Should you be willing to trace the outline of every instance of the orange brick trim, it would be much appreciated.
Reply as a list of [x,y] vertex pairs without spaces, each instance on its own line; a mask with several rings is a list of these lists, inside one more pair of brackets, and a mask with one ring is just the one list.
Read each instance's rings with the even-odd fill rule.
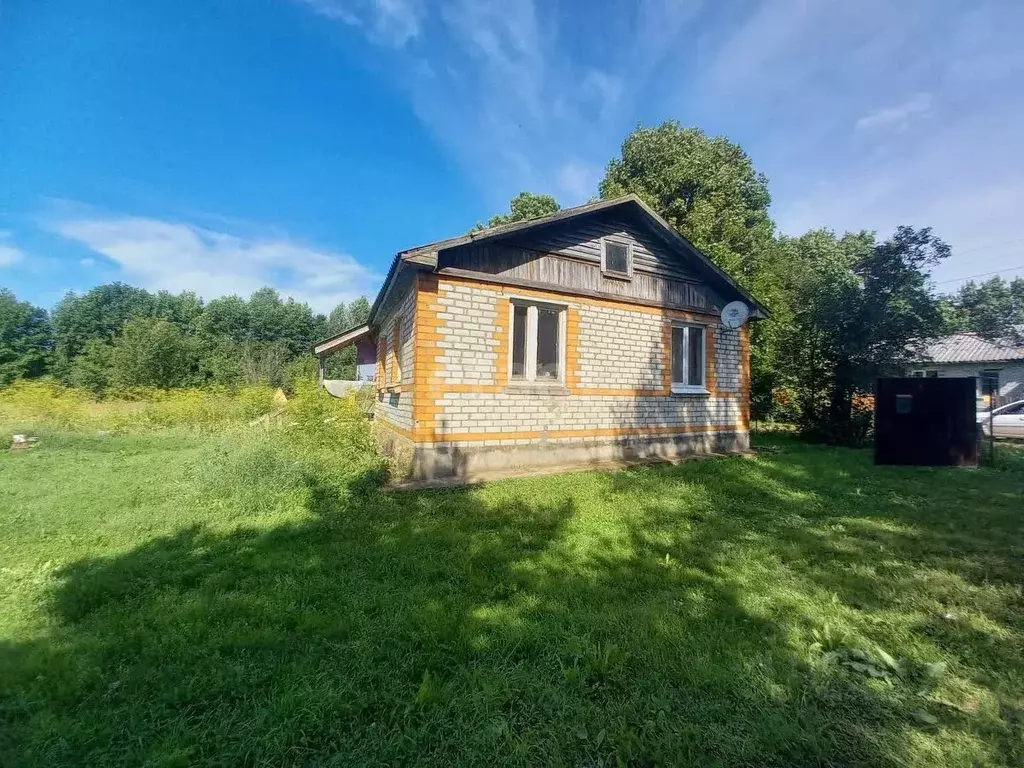
[[709,328],[705,335],[705,344],[706,348],[705,353],[705,388],[712,392],[717,392],[716,358],[716,338],[714,328]]
[[416,285],[415,317],[416,341],[414,352],[413,379],[413,428],[411,436],[414,441],[429,440],[433,438],[438,412],[437,399],[442,393],[442,382],[438,374],[437,358],[442,350],[437,346],[442,337],[439,331],[440,322],[437,316],[440,309],[438,301],[438,280],[435,274],[419,274]]
[[750,324],[743,326],[740,333],[740,381],[739,392],[741,399],[741,419],[745,429],[749,429],[750,415],[750,393],[751,389],[750,372]]
[[512,440],[545,438],[552,439],[579,437],[615,437],[661,435],[677,435],[701,433],[746,431],[746,426],[739,422],[734,424],[712,425],[689,425],[669,427],[614,428],[580,430],[546,430],[511,432],[464,433],[438,434],[435,442],[461,442],[491,440]]
[[565,343],[566,361],[565,383],[571,394],[578,395],[586,393],[580,386],[580,374],[579,341],[581,320],[579,311],[575,308],[569,307],[566,312],[566,339]]
[[672,327],[671,320],[665,320],[662,324],[662,347],[663,381],[661,394],[666,395],[671,394],[672,374]]
[[[496,308],[497,319],[495,325],[494,339],[496,343],[495,350],[497,357],[495,363],[494,382],[497,389],[503,388],[510,380],[511,333],[510,324],[510,309],[508,305],[498,301]],[[465,391],[472,391],[472,385]]]
[[377,341],[376,381],[376,388],[378,392],[383,391],[386,385],[385,376],[385,370],[386,338],[382,334]]

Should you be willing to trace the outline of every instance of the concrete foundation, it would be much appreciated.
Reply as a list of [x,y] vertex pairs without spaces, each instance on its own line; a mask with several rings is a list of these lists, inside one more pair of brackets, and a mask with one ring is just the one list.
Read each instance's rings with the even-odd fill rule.
[[381,446],[392,458],[393,477],[395,481],[423,481],[448,480],[465,483],[479,477],[491,478],[554,467],[567,469],[623,463],[663,460],[673,461],[700,454],[739,453],[749,451],[749,433],[742,431],[722,431],[677,435],[597,439],[539,440],[523,445],[416,444],[392,433],[383,432]]

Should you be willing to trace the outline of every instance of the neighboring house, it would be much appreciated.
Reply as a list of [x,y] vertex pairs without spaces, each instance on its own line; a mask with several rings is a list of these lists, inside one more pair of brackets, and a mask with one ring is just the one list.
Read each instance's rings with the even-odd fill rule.
[[926,346],[919,361],[910,365],[910,375],[926,377],[975,377],[979,401],[987,405],[987,397],[991,386],[997,393],[997,405],[1024,398],[1024,346],[1008,340],[988,340],[975,333],[959,333],[934,341]]
[[729,330],[720,321],[720,311],[728,302],[743,301],[753,319],[766,317],[768,311],[634,195],[566,210],[546,217],[475,232],[399,253],[373,306],[368,324],[317,344],[314,352],[322,359],[353,343],[359,346],[359,363],[375,362],[377,395],[375,421],[384,444],[413,479],[464,477],[483,471],[662,457],[669,459],[696,452],[747,450],[749,443],[749,325]]

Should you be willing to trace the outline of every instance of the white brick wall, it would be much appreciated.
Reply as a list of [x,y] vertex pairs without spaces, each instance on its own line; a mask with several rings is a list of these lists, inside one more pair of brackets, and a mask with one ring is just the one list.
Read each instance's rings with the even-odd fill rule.
[[630,389],[662,389],[664,382],[665,371],[663,345],[663,318],[658,315],[611,307],[584,305],[580,307],[579,358],[580,386],[587,388]]
[[[438,392],[437,399],[438,413],[434,426],[443,434],[466,433],[473,434],[578,430],[635,429],[695,426],[733,428],[742,416],[742,404],[737,397],[601,395],[539,395],[492,390],[508,383],[497,379],[498,356],[507,354],[494,338],[499,326],[508,324],[509,297],[517,295],[515,290],[500,291],[441,280],[438,290],[440,347],[438,376],[445,385],[488,385],[492,392]],[[580,389],[626,389],[661,390],[665,385],[664,316],[615,306],[602,306],[566,298],[558,301],[579,312],[578,360],[569,367],[578,373]],[[717,391],[736,393],[740,390],[740,333],[713,326]]]
[[498,352],[495,337],[499,301],[495,294],[463,285],[442,284],[439,290],[438,303],[442,309],[438,316],[440,323],[439,333],[442,338],[437,344],[442,353],[437,362],[443,382],[451,384],[496,384],[495,371]]
[[739,392],[741,387],[741,369],[740,362],[741,348],[740,331],[727,329],[719,325],[714,328],[714,341],[716,360],[716,387],[718,391],[727,392]]
[[548,396],[513,394],[501,392],[491,393],[458,392],[445,394],[440,398],[441,412],[439,428],[445,433],[485,433],[615,429],[635,429],[691,426],[695,425],[733,427],[740,417],[740,403],[736,398],[694,397],[562,395]]
[[392,364],[391,353],[393,345],[395,323],[401,323],[401,345],[398,354],[402,377],[401,382],[402,392],[378,391],[375,417],[407,430],[413,429],[413,399],[412,384],[414,380],[415,318],[416,291],[411,287],[406,294],[379,322],[380,332],[383,336],[385,360],[384,372],[386,384],[392,383]]

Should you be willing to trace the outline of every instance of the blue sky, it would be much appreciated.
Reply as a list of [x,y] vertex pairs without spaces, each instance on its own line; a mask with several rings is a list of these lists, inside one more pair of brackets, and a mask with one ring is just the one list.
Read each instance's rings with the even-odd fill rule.
[[554,194],[564,206],[593,197],[604,167],[633,127],[672,118],[739,141],[770,180],[775,218],[781,230],[795,235],[816,226],[889,232],[898,224],[930,225],[953,246],[954,254],[934,275],[944,289],[955,288],[955,278],[998,270],[1024,275],[1024,89],[1024,3],[929,0],[624,1],[428,0],[3,0],[0,10],[0,284],[48,308],[65,292],[119,279],[152,289],[193,290],[206,297],[250,291],[269,283],[325,312],[338,301],[374,293],[394,251],[458,233],[501,209],[521,189]]

